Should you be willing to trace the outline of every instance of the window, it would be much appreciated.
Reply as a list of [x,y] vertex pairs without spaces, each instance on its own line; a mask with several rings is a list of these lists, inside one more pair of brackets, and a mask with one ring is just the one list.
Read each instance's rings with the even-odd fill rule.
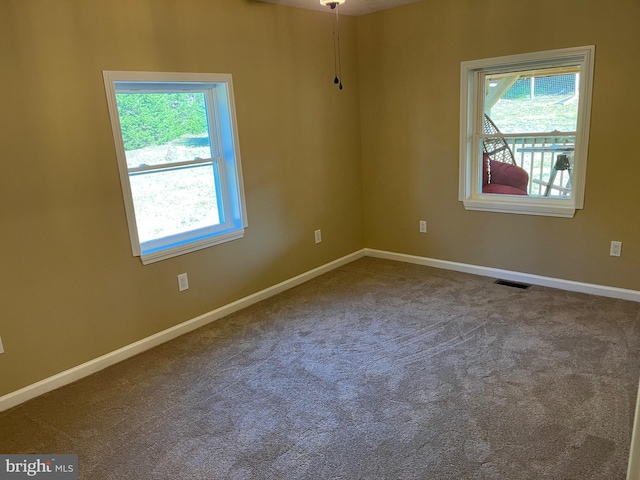
[[198,74],[107,71],[103,73],[133,253],[145,264],[165,259],[242,237],[247,225],[231,75],[221,74]]
[[594,46],[589,46],[462,62],[461,69],[460,185],[459,197],[466,209],[551,216],[573,217],[576,209],[583,208],[584,188],[585,184],[594,55]]

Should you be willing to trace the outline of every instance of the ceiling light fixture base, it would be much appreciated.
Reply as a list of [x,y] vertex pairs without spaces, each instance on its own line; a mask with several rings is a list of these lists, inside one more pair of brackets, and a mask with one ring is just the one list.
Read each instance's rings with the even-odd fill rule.
[[335,9],[337,5],[343,4],[346,0],[320,0],[320,4],[324,6],[329,6],[331,9]]

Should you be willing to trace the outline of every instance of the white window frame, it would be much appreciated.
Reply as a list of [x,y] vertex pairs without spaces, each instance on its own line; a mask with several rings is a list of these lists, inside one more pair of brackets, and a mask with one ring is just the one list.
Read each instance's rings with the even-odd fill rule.
[[[585,187],[595,49],[594,45],[570,48],[461,62],[460,144],[460,169],[459,200],[463,202],[465,209],[509,213],[565,217],[572,218],[575,214],[575,210],[584,208],[584,191]],[[481,194],[481,163],[482,155],[479,138],[482,134],[482,117],[484,113],[484,75],[558,67],[577,64],[580,69],[578,110],[572,184],[572,195],[568,198],[555,198],[497,194]]]
[[[133,255],[139,257],[144,265],[244,237],[244,229],[248,226],[246,212],[232,79],[231,74],[150,72],[114,71],[102,71],[110,116]],[[129,168],[127,162],[116,99],[116,94],[124,91],[143,93],[156,92],[182,92],[189,91],[205,93],[210,137],[212,148],[212,158],[173,163],[170,168],[149,166]],[[208,164],[218,172],[216,190],[218,197],[222,222],[218,225],[190,230],[182,233],[144,242],[140,242],[130,181],[130,176],[155,169],[164,171]]]

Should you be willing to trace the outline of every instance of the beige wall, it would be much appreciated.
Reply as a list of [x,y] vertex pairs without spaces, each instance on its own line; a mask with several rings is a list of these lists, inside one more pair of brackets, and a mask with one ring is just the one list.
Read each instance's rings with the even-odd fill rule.
[[[7,352],[0,356],[0,395],[8,393],[365,247],[640,290],[640,259],[637,187],[640,165],[636,158],[640,96],[637,92],[640,6],[637,0],[597,1],[430,0],[363,17],[342,19],[344,92],[333,87],[332,15],[244,0],[0,0],[0,139],[2,162],[0,181],[0,229],[2,233],[0,331]],[[102,70],[199,71],[233,73],[249,225],[244,239],[146,266],[132,258],[101,74]],[[465,211],[457,198],[458,168],[459,77],[460,61],[500,55],[591,44],[596,44],[596,69],[585,207],[573,220]],[[622,258],[608,257],[609,240],[624,241]],[[191,289],[179,294],[175,275],[187,271]],[[428,220],[428,235],[418,234],[419,219]],[[315,228],[323,228],[323,243],[312,243]]]
[[[244,0],[0,0],[0,144],[1,148],[0,217],[2,274],[0,278],[0,332],[6,353],[0,356],[0,396],[363,248],[358,89],[355,18],[342,21],[344,91],[339,92],[333,84],[332,15]],[[249,225],[244,239],[146,266],[132,258],[101,70],[140,70],[232,73],[234,83]],[[191,289],[179,294],[176,275],[188,272]],[[316,246],[313,231],[321,227],[324,241]]]
[[[612,3],[598,0],[535,0],[429,0],[357,19],[358,32],[365,223],[365,243],[367,247],[597,284],[640,290],[640,233],[638,187],[640,164],[638,153],[640,106],[640,63],[636,60],[640,47],[640,1],[620,0]],[[585,207],[571,219],[466,211],[458,198],[458,158],[460,63],[466,60],[592,44],[596,46],[594,90],[585,200]],[[610,240],[623,241],[622,258],[608,256]],[[420,218],[428,221],[428,235],[417,233]]]

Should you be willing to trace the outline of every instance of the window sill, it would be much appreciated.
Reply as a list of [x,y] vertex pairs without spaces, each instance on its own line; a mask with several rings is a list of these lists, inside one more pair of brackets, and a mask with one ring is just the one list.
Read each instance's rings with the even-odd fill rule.
[[227,242],[242,238],[244,235],[244,228],[221,234],[202,239],[198,241],[190,241],[187,243],[147,252],[143,252],[140,256],[143,265],[145,265],[163,260],[185,254]]
[[484,211],[493,212],[532,215],[557,217],[568,218],[573,218],[576,210],[572,200],[555,200],[547,198],[523,197],[507,195],[485,195],[474,198],[468,198],[462,201],[466,210]]

